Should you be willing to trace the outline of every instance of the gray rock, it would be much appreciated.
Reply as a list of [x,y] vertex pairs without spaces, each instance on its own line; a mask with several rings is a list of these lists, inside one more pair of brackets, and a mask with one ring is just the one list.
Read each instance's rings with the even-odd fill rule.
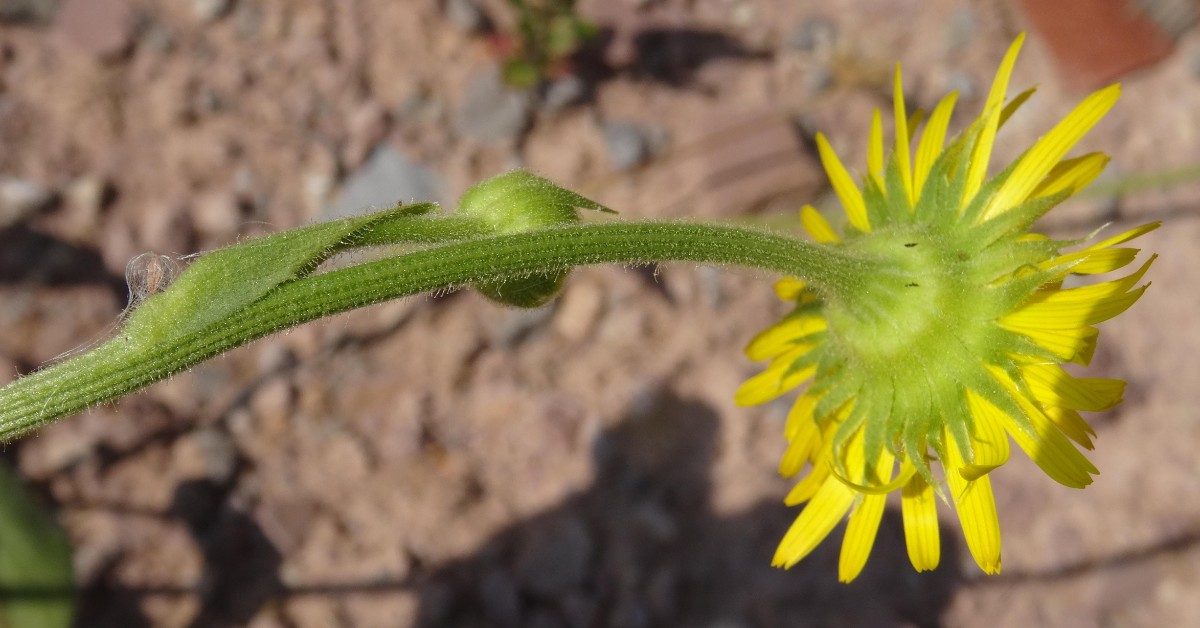
[[255,39],[260,33],[264,18],[263,10],[257,3],[244,0],[237,5],[234,11],[233,20],[235,29],[239,36],[245,39]]
[[95,175],[86,175],[72,181],[64,194],[66,201],[82,211],[85,216],[95,216],[115,194],[113,187],[107,180]]
[[836,42],[838,35],[838,29],[835,23],[827,18],[820,16],[814,16],[806,19],[796,26],[785,40],[785,47],[795,50],[809,53],[832,48]]
[[328,220],[355,215],[394,206],[399,202],[409,202],[442,201],[444,185],[440,177],[428,167],[413,161],[389,146],[385,145],[375,150],[361,166],[347,177],[337,201],[321,213],[320,220]]
[[945,31],[946,48],[948,52],[953,53],[960,52],[965,49],[976,39],[978,32],[978,18],[976,12],[970,7],[959,7],[953,11],[946,24]]
[[456,130],[461,135],[477,141],[489,143],[511,142],[517,140],[527,128],[531,120],[533,100],[530,91],[514,89],[504,84],[499,67],[494,65],[472,77],[455,120]]
[[582,521],[573,517],[565,517],[548,523],[530,534],[517,555],[515,567],[517,578],[523,589],[533,594],[548,597],[558,597],[578,589],[583,583],[589,569],[595,545],[590,533]]
[[202,428],[192,433],[189,437],[201,455],[204,463],[205,478],[224,486],[232,480],[237,469],[238,461],[238,453],[232,440],[228,434],[223,431],[211,428]]
[[820,95],[833,87],[835,80],[834,74],[829,64],[825,63],[819,63],[811,67],[804,77],[803,82],[806,92],[810,95]]
[[475,0],[444,0],[443,11],[448,21],[464,34],[474,34],[483,30],[487,25],[487,18]]
[[0,23],[19,23],[43,25],[50,22],[58,8],[59,0],[2,0],[0,4]]
[[549,323],[556,308],[556,301],[541,307],[530,309],[514,309],[508,310],[505,316],[496,326],[490,335],[490,341],[492,346],[502,349],[510,349]]
[[446,117],[446,106],[443,101],[422,90],[416,90],[392,110],[391,114],[399,123],[410,125],[417,125],[442,124]]
[[6,227],[26,219],[48,206],[54,201],[55,193],[36,183],[22,179],[9,177],[0,175],[0,228]]
[[726,295],[721,283],[722,271],[716,267],[704,265],[697,267],[696,272],[701,292],[705,299],[706,305],[713,309],[720,309],[726,301]]
[[965,72],[957,70],[952,70],[946,73],[944,88],[947,92],[952,91],[957,91],[959,95],[959,101],[971,101],[979,95],[979,88],[978,83],[973,76]]
[[609,121],[602,124],[602,133],[608,153],[610,161],[615,169],[621,171],[630,169],[640,164],[648,158],[651,152],[650,142],[644,130],[637,125],[628,122],[618,121]]
[[585,82],[575,74],[568,74],[552,81],[547,85],[543,93],[541,103],[542,109],[549,113],[555,113],[580,102],[586,96],[587,90]]
[[199,20],[205,23],[213,21],[221,17],[228,11],[232,4],[232,0],[192,0],[192,7],[193,15]]
[[139,28],[139,46],[147,50],[161,54],[166,54],[174,50],[176,43],[176,37],[169,27],[158,21],[145,17]]

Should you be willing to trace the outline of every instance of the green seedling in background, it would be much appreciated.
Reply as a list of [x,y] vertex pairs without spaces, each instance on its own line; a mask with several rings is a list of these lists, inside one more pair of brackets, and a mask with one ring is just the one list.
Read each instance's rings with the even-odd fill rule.
[[541,82],[569,72],[568,58],[599,32],[595,25],[579,16],[575,8],[575,0],[508,0],[516,17],[515,41],[507,42],[500,40],[501,48],[508,48],[503,68],[503,76],[506,83],[513,87],[524,89],[536,87]]

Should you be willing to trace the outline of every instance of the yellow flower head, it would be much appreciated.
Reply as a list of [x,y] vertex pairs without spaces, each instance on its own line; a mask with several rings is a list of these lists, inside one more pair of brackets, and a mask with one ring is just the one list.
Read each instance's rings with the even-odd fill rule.
[[1150,224],[1072,252],[1063,251],[1079,243],[1056,241],[1027,231],[1039,217],[1093,180],[1108,162],[1101,152],[1065,159],[1066,154],[1114,105],[1121,89],[1116,84],[1092,94],[1013,163],[988,180],[989,158],[997,130],[1033,90],[1003,102],[1023,35],[1012,44],[999,69],[980,117],[948,146],[943,146],[956,95],[951,93],[936,106],[914,148],[912,141],[922,116],[906,114],[898,67],[894,83],[895,147],[886,165],[879,112],[872,122],[866,174],[860,189],[823,136],[816,136],[820,156],[849,219],[842,237],[811,207],[802,208],[801,220],[814,239],[863,260],[859,275],[843,278],[852,289],[831,290],[784,278],[776,286],[779,297],[796,304],[792,313],[751,340],[746,355],[771,364],[737,391],[736,401],[744,405],[763,403],[807,383],[788,416],[781,473],[789,478],[809,470],[785,499],[790,506],[807,503],[777,549],[773,564],[789,568],[809,553],[849,514],[839,565],[839,580],[853,581],[868,559],[889,492],[899,490],[908,554],[918,572],[937,567],[940,547],[935,494],[947,494],[958,514],[970,552],[985,573],[1001,570],[1001,542],[989,472],[1008,461],[1010,436],[1052,479],[1071,487],[1086,487],[1098,471],[1076,447],[1091,449],[1093,432],[1079,411],[1104,411],[1122,401],[1123,381],[1073,377],[1059,365],[1070,361],[1087,366],[1095,349],[1098,323],[1120,314],[1140,297],[1147,286],[1138,285],[1154,258],[1123,278],[1079,287],[1063,288],[1064,277],[1107,273],[1130,265],[1138,250],[1119,246],[1159,226]]

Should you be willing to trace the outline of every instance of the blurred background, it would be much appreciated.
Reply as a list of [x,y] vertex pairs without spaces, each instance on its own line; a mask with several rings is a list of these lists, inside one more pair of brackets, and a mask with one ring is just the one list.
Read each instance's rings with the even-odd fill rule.
[[258,342],[109,406],[51,425],[0,453],[71,541],[78,626],[705,626],[1184,626],[1200,615],[1199,325],[1195,266],[1200,260],[1200,38],[1191,1],[713,0],[182,0],[0,0],[0,383],[108,335],[126,304],[125,264],[142,252],[183,255],[294,226],[416,200],[454,201],[474,181],[526,166],[627,216],[754,220],[791,230],[802,201],[836,212],[811,139],[821,129],[848,163],[864,164],[871,109],[890,107],[892,64],[903,62],[908,106],[929,109],[949,90],[960,91],[956,130],[977,114],[1003,52],[1018,32],[1031,32],[1014,75],[1013,92],[1037,84],[1038,93],[1002,131],[994,163],[1007,163],[1093,89],[1121,79],[1125,96],[1078,151],[1106,150],[1114,160],[1091,194],[1057,209],[1043,227],[1057,237],[1082,237],[1109,222],[1111,233],[1157,219],[1166,225],[1138,243],[1162,256],[1148,276],[1155,284],[1135,308],[1105,325],[1090,375],[1128,380],[1126,404],[1093,420],[1100,477],[1084,492],[1057,486],[1021,455],[994,474],[1005,548],[1003,575],[984,578],[966,553],[952,513],[944,512],[942,566],[919,575],[907,563],[897,509],[887,515],[865,573],[850,586],[835,582],[840,531],[790,572],[768,567],[774,546],[797,512],[781,505],[790,484],[775,474],[790,397],[760,408],[736,408],[732,391],[759,368],[740,353],[751,336],[786,311],[763,273],[689,265],[578,269],[557,302],[531,312],[505,309],[467,292],[408,299],[347,314]]

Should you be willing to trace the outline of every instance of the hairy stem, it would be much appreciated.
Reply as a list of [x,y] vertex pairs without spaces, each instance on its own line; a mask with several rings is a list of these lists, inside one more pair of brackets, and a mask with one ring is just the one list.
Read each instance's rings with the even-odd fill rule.
[[[89,352],[34,373],[0,389],[0,439],[12,439],[50,421],[120,397],[253,340],[316,319],[390,299],[482,282],[494,282],[577,266],[606,263],[635,264],[676,261],[749,267],[800,277],[831,297],[853,290],[854,280],[869,262],[841,255],[838,251],[776,234],[736,227],[682,223],[641,223],[575,224],[517,234],[477,237],[327,272],[301,276],[278,284],[258,299],[202,328],[174,335],[158,334],[150,342],[136,336],[129,326],[115,338]],[[414,240],[414,235],[423,232],[466,236],[471,231],[420,217],[407,228],[373,230],[357,246]],[[197,295],[196,309],[204,307],[203,295]]]

